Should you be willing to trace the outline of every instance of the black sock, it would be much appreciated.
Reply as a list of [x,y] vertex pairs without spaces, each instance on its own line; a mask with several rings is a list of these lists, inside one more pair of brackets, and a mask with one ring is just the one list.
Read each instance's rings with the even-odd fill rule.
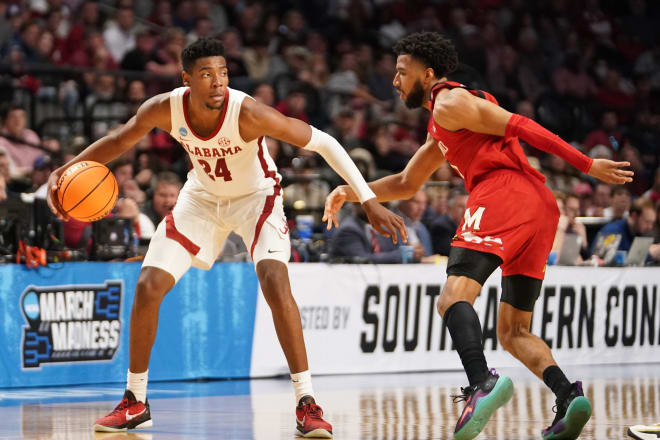
[[473,307],[469,302],[461,301],[453,304],[445,313],[444,317],[455,347],[460,357],[469,381],[471,387],[487,379],[488,375],[488,369],[483,350],[482,339],[482,331],[478,316]]
[[552,365],[554,366],[547,367],[543,372],[543,380],[546,385],[550,388],[557,398],[563,398],[569,393],[571,385],[570,381],[566,377],[562,370],[558,366]]

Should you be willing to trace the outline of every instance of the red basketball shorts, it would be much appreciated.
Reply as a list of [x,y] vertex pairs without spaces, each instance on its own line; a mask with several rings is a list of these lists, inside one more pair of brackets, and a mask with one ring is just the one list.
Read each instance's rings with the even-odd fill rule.
[[559,211],[553,194],[542,182],[533,176],[513,170],[499,170],[492,173],[474,187],[469,196],[464,217],[457,229],[452,245],[494,254],[503,259],[502,276],[523,275],[543,280],[548,256],[551,250],[559,217]]

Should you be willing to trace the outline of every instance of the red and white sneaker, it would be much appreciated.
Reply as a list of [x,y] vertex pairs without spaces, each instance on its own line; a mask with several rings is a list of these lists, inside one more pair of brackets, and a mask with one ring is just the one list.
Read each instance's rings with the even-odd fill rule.
[[134,395],[130,390],[126,390],[121,401],[110,414],[97,420],[94,425],[94,431],[103,431],[108,432],[125,431],[129,429],[135,429],[148,428],[152,427],[152,422],[148,400],[144,403],[137,401]]
[[323,412],[320,406],[316,405],[313,397],[309,396],[303,396],[300,400],[296,409],[297,433],[299,436],[307,438],[332,438],[332,425],[322,419]]

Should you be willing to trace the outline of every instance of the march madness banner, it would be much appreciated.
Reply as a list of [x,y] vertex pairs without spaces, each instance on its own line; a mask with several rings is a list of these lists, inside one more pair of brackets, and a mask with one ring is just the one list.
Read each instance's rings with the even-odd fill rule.
[[[0,387],[13,387],[82,384],[125,381],[129,358],[129,324],[134,292],[141,266],[137,263],[74,262],[36,269],[30,269],[20,265],[0,265]],[[205,377],[229,378],[249,376],[258,281],[251,264],[216,264],[210,271],[191,269],[164,298],[160,311],[158,331],[151,358],[150,380],[175,380]]]
[[120,315],[123,284],[122,280],[113,280],[97,285],[30,286],[21,295],[22,312],[27,325],[23,326],[22,361],[23,368],[39,368],[42,364],[54,362],[105,361],[112,360],[119,346],[122,325]]
[[[435,305],[446,278],[445,266],[427,265],[346,265],[299,264],[290,266],[293,293],[300,311],[311,368],[317,374],[362,373],[462,369],[459,357],[452,349],[451,336],[436,311]],[[540,337],[552,348],[555,357],[561,365],[660,362],[660,302],[658,296],[660,273],[656,268],[610,268],[550,267],[533,315],[532,332]],[[519,366],[519,362],[501,348],[497,339],[496,326],[501,286],[501,274],[499,270],[489,278],[475,303],[482,325],[487,359],[491,367]],[[260,295],[258,299],[251,376],[265,376],[288,373],[286,363],[276,338],[268,306]]]

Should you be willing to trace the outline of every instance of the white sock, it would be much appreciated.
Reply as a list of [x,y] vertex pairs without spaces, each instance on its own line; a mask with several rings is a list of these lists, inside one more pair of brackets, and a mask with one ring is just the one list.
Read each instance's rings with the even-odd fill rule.
[[142,373],[132,373],[129,368],[127,375],[127,389],[131,391],[135,396],[136,400],[145,403],[146,399],[146,395],[148,379],[148,370]]
[[305,396],[309,396],[314,397],[314,393],[311,378],[311,374],[309,370],[307,370],[302,372],[289,374],[293,383],[294,390],[296,397],[296,404],[298,404],[301,398]]

